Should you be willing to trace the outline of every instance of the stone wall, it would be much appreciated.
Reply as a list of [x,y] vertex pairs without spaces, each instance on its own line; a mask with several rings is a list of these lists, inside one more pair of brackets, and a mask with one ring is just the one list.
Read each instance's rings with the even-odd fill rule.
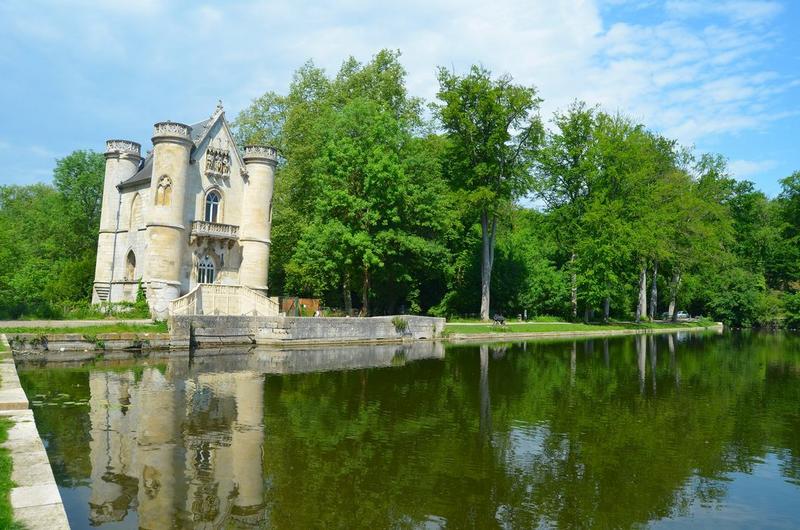
[[15,359],[28,362],[41,361],[64,361],[92,359],[102,354],[108,357],[113,356],[113,352],[140,352],[144,350],[159,350],[171,348],[170,335],[165,333],[104,333],[93,335],[74,333],[44,334],[29,334],[8,334],[8,339]]
[[292,317],[212,316],[173,316],[170,321],[172,347],[186,347],[191,340],[195,345],[302,343],[327,343],[373,341],[396,341],[440,338],[444,329],[445,319],[439,318],[405,315],[401,316],[370,317],[366,318]]

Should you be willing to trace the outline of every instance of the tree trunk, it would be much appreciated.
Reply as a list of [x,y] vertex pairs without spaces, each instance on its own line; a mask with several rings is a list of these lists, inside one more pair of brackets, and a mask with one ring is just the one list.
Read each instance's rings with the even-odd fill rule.
[[636,349],[638,360],[639,384],[640,390],[640,394],[644,394],[646,373],[646,338],[643,334],[637,336],[635,340]]
[[585,308],[584,315],[584,323],[589,323],[589,322],[591,318],[591,311],[589,307],[588,306]]
[[481,214],[482,242],[481,283],[481,304],[480,315],[482,320],[487,321],[490,319],[490,288],[494,254],[494,248],[497,218],[494,215],[490,223],[489,214],[485,209]]
[[576,341],[573,341],[570,356],[570,383],[573,387],[575,383],[576,373],[577,351],[577,345]]
[[647,315],[647,286],[646,263],[643,261],[640,271],[638,304],[636,310],[636,321],[637,323],[641,322],[642,317]]
[[483,344],[480,348],[480,431],[482,435],[482,439],[491,437],[491,407],[488,376],[489,366],[489,347]]
[[681,276],[680,271],[676,270],[673,274],[672,281],[670,287],[670,298],[669,311],[670,317],[673,322],[677,322],[677,296],[679,288],[681,281]]
[[651,377],[653,394],[655,397],[657,389],[656,375],[657,357],[657,343],[654,335],[649,335],[649,341]]
[[571,307],[572,321],[575,321],[577,318],[577,276],[574,268],[574,264],[576,257],[575,252],[572,252],[570,259],[571,285]]
[[606,296],[604,301],[603,314],[603,320],[604,322],[608,322],[610,317],[610,297]]
[[362,290],[362,310],[363,316],[369,316],[369,299],[370,279],[370,275],[368,266],[365,266],[364,270],[364,274]]
[[349,274],[345,273],[342,283],[342,291],[344,307],[345,312],[348,316],[352,316],[352,301],[351,292],[349,286]]
[[658,266],[658,261],[654,261],[653,268],[652,284],[651,286],[650,299],[649,316],[651,321],[655,320],[656,316],[657,306],[657,288]]

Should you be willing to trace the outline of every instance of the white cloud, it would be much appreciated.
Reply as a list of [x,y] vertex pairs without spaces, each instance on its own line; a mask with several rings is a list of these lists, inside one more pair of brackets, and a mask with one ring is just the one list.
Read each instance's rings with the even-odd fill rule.
[[736,0],[670,0],[666,2],[667,12],[674,16],[689,18],[713,16],[724,16],[737,22],[752,23],[762,23],[773,18],[781,12],[783,8],[780,2],[755,0],[750,1]]
[[778,167],[778,162],[774,160],[762,160],[758,161],[750,160],[734,160],[729,162],[729,169],[734,176],[740,179],[748,179]]
[[[792,110],[775,110],[774,97],[797,86],[797,80],[760,66],[762,55],[770,51],[776,38],[767,24],[781,12],[781,5],[773,1],[668,0],[660,3],[619,0],[498,0],[489,4],[475,0],[409,0],[401,5],[360,0],[317,4],[288,0],[205,3],[121,0],[61,2],[11,0],[0,7],[0,30],[47,55],[56,49],[60,63],[76,65],[54,80],[73,90],[72,101],[86,113],[75,119],[98,120],[114,115],[131,119],[155,109],[146,119],[192,120],[210,112],[218,96],[224,99],[231,115],[266,90],[286,91],[293,71],[309,57],[333,72],[349,54],[365,60],[382,47],[401,49],[410,93],[432,99],[437,91],[435,68],[441,65],[465,72],[471,63],[479,62],[498,73],[511,73],[518,82],[536,85],[545,99],[543,110],[545,115],[577,98],[625,112],[688,145],[704,138],[763,128]],[[602,20],[615,6],[652,15],[633,23]],[[117,134],[113,131],[103,131],[103,137]],[[9,42],[0,44],[3,53]]]
[[32,145],[27,147],[27,151],[31,154],[36,157],[45,158],[55,158],[58,154],[46,148],[39,145]]

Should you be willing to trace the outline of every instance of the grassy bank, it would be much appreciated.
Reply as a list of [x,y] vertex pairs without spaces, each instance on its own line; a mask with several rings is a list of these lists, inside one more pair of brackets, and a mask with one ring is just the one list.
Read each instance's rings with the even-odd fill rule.
[[465,322],[447,323],[445,329],[445,335],[460,334],[480,334],[493,333],[498,334],[535,333],[602,331],[642,329],[662,329],[703,327],[713,325],[712,321],[703,320],[695,322],[661,323],[646,323],[614,322],[607,324],[591,324],[560,322],[528,322],[524,323],[512,322],[505,326],[482,323],[469,323]]
[[[14,522],[13,517],[13,513],[10,501],[10,492],[13,486],[11,478],[12,468],[12,460],[9,452],[7,449],[0,447],[0,528],[9,529],[22,529],[22,526]],[[8,431],[14,422],[7,418],[0,418],[0,443],[6,442],[8,436]]]
[[152,324],[107,323],[74,327],[0,327],[0,333],[13,334],[84,334],[95,335],[105,333],[164,333],[168,331],[167,322],[157,322]]

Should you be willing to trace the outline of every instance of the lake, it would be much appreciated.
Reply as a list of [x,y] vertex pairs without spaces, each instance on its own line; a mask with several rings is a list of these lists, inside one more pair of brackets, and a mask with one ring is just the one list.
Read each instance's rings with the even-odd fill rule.
[[687,333],[590,340],[477,345],[429,343],[280,351],[258,350],[246,354],[182,357],[165,361],[98,362],[88,366],[20,366],[19,376],[32,405],[73,528],[436,528],[627,527],[790,528],[800,526],[800,336],[786,333]]

